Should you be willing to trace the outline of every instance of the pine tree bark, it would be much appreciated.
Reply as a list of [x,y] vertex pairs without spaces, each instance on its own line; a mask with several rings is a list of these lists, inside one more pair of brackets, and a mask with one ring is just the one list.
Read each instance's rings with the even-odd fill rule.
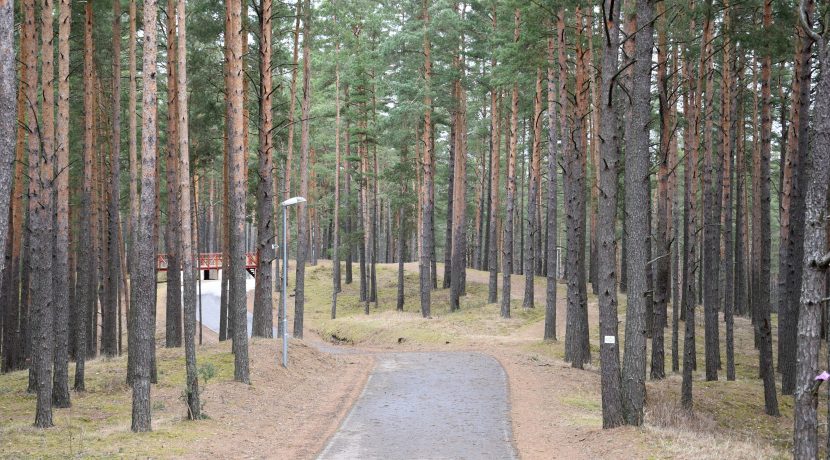
[[[769,180],[772,125],[771,120],[771,52],[767,51],[761,61],[761,142],[754,168],[754,196],[757,200],[755,218],[753,229],[753,254],[755,261],[753,265],[753,308],[757,308],[758,329],[760,337],[759,363],[761,376],[764,382],[765,410],[768,415],[778,416],[779,412],[775,384],[775,372],[773,366],[771,325],[770,314],[770,185]],[[772,28],[772,0],[765,0],[764,5],[764,29],[768,31]]]
[[723,216],[722,220],[723,236],[723,250],[722,270],[724,281],[722,292],[722,302],[724,315],[726,339],[727,380],[735,380],[734,335],[734,268],[733,215],[732,192],[735,146],[737,110],[738,102],[734,76],[736,68],[734,43],[728,34],[732,32],[733,10],[729,10],[727,1],[723,28],[727,37],[723,52],[722,88],[721,92],[723,101],[722,118],[723,147],[722,184],[722,200]]
[[226,91],[229,95],[228,142],[229,165],[228,169],[229,189],[229,274],[228,314],[233,326],[234,378],[237,382],[250,383],[249,371],[245,271],[245,254],[244,237],[246,192],[245,171],[246,154],[244,137],[245,125],[244,115],[243,54],[242,6],[240,0],[228,1],[229,24],[228,45],[229,50],[228,85]]
[[[687,409],[692,409],[693,400],[692,389],[692,378],[696,360],[695,329],[695,308],[696,304],[695,281],[698,268],[696,264],[697,244],[697,208],[696,201],[698,177],[698,143],[697,130],[699,115],[696,102],[699,86],[691,68],[690,52],[688,48],[684,52],[683,77],[686,81],[687,90],[683,97],[684,115],[687,121],[684,144],[688,146],[688,151],[685,156],[684,183],[684,224],[683,239],[684,243],[683,274],[683,287],[682,300],[685,322],[683,368],[681,391],[681,405]],[[689,27],[690,32],[695,30],[695,21],[691,20]]]
[[[502,257],[503,265],[502,274],[503,278],[502,287],[502,297],[500,314],[502,318],[510,318],[511,312],[511,275],[513,271],[514,221],[515,217],[516,171],[516,162],[518,139],[518,82],[514,82],[511,94],[511,106],[508,139],[508,147],[505,213]],[[514,13],[514,34],[513,39],[514,43],[518,43],[520,34],[520,12],[517,8]]]
[[[547,242],[546,305],[544,329],[544,340],[557,340],[557,329],[556,325],[557,317],[556,305],[557,299],[558,255],[557,246],[559,229],[558,224],[558,175],[559,171],[558,156],[558,138],[556,128],[556,122],[559,117],[556,100],[554,42],[555,38],[552,34],[548,39],[547,48],[547,104],[548,126],[548,175],[547,218],[548,225]],[[493,241],[494,247],[497,242]]]
[[[805,227],[805,186],[808,172],[809,126],[809,102],[811,83],[812,39],[805,34],[802,28],[798,26],[797,31],[799,38],[795,57],[789,129],[787,135],[787,144],[789,148],[783,171],[783,183],[781,189],[781,206],[778,284],[778,301],[779,323],[778,335],[779,351],[778,363],[781,374],[782,394],[789,395],[795,391],[796,380],[798,307],[798,302],[803,276],[804,237]],[[807,1],[805,5],[808,15],[812,17],[813,1]]]
[[[29,217],[29,225],[31,233],[31,246],[29,262],[30,271],[33,275],[30,286],[32,350],[32,365],[35,372],[37,396],[35,426],[39,428],[53,427],[52,412],[52,393],[54,350],[54,309],[52,285],[52,257],[54,240],[53,227],[53,204],[52,191],[55,149],[54,59],[53,0],[41,0],[41,24],[42,102],[39,128],[33,124],[37,119],[35,106],[30,106],[30,123],[31,139],[38,134],[40,146],[29,154],[30,168],[33,161],[37,166],[37,174],[31,178],[29,201],[35,203]],[[30,64],[38,62],[36,55],[22,56]],[[30,77],[34,76],[34,87],[36,91],[36,70]],[[29,104],[34,104],[35,99],[29,99]]]
[[712,1],[708,1],[705,6],[705,17],[703,25],[703,50],[700,61],[700,77],[705,83],[704,109],[706,114],[703,131],[704,168],[703,175],[703,246],[701,254],[702,266],[707,268],[702,270],[703,280],[704,317],[705,333],[704,339],[706,360],[705,369],[707,382],[718,380],[719,356],[718,317],[719,304],[718,291],[720,247],[719,241],[720,231],[720,220],[716,213],[716,208],[720,206],[720,199],[716,194],[715,178],[716,168],[712,129],[712,120],[714,116],[713,99],[713,83],[714,77],[712,45],[713,23]]
[[167,90],[168,94],[166,168],[167,192],[167,221],[165,227],[164,241],[168,262],[166,300],[165,339],[165,347],[182,347],[182,263],[184,254],[181,250],[181,217],[180,203],[186,200],[187,195],[181,196],[179,189],[179,117],[177,53],[176,34],[176,10],[177,0],[167,0]]
[[[129,353],[134,354],[135,370],[132,383],[132,432],[146,432],[151,430],[150,386],[154,336],[153,323],[153,311],[155,288],[155,265],[153,237],[153,227],[155,218],[157,143],[157,35],[155,26],[157,18],[157,0],[144,0],[144,25],[143,89],[141,183],[139,224],[136,230],[135,254],[136,258],[134,278],[131,288],[131,303],[134,313]],[[91,40],[91,5],[87,3],[88,25]]]
[[272,45],[271,28],[272,4],[271,0],[261,0],[259,13],[261,24],[259,54],[260,62],[259,163],[257,201],[257,258],[258,262],[255,291],[252,335],[269,338],[273,337],[272,264],[275,258],[274,248],[276,229],[274,213],[272,150],[272,67],[271,49]]
[[[586,218],[585,159],[587,152],[584,133],[587,108],[585,97],[580,95],[585,89],[586,71],[583,37],[583,21],[582,10],[578,7],[576,11],[576,53],[575,92],[573,108],[573,127],[568,127],[565,153],[566,195],[567,267],[568,296],[565,353],[565,360],[570,361],[573,367],[580,369],[591,360],[587,306],[587,292],[584,253],[586,232],[585,225]],[[564,17],[559,20],[564,23]]]
[[651,61],[653,42],[653,5],[651,0],[638,0],[636,9],[638,31],[634,39],[634,59],[631,84],[630,131],[626,140],[625,175],[625,199],[626,219],[631,243],[628,254],[628,304],[626,314],[625,352],[622,371],[622,387],[624,416],[627,424],[639,426],[643,423],[643,412],[645,396],[647,310],[646,302],[650,301],[647,284],[648,257],[646,245],[650,232],[647,210],[642,203],[648,203],[650,191],[649,172],[650,163],[649,144]]
[[[455,180],[457,175],[455,171],[456,166],[457,136],[456,130],[458,121],[457,106],[451,115],[451,119],[449,128],[448,153],[448,182],[447,205],[445,232],[444,257],[444,266],[442,284],[442,288],[446,289],[451,287],[452,273],[452,248],[454,240],[452,234],[454,227],[453,213],[455,210],[454,202],[455,196]],[[454,104],[458,104],[457,86],[453,83],[453,94]]]
[[526,258],[525,287],[523,303],[523,308],[534,308],[534,281],[536,273],[536,262],[543,252],[537,242],[537,237],[541,229],[538,213],[538,199],[541,186],[541,159],[542,105],[542,69],[537,67],[535,85],[533,120],[533,140],[531,148],[530,174],[528,186],[528,203],[527,210],[529,243]]
[[[301,107],[302,115],[301,122],[300,171],[301,175],[300,184],[300,196],[308,197],[308,187],[310,115],[311,82],[310,67],[311,54],[310,50],[311,32],[311,6],[309,0],[304,0],[303,11],[303,97]],[[298,232],[295,304],[293,332],[294,337],[302,339],[303,337],[305,286],[305,265],[308,251],[309,233],[309,218],[307,203],[299,203],[298,208]]]
[[120,168],[121,134],[121,19],[120,2],[113,2],[113,23],[112,28],[113,38],[112,120],[112,148],[110,154],[110,171],[108,195],[108,226],[106,238],[107,243],[106,282],[108,287],[102,310],[102,353],[106,356],[116,356],[118,352],[118,300],[120,276],[120,257],[118,239],[119,231],[118,218],[120,203]]
[[[129,215],[128,219],[129,261],[127,268],[130,280],[130,286],[132,286],[136,263],[135,246],[135,240],[139,219],[140,202],[138,185],[139,181],[139,166],[137,136],[137,61],[136,55],[137,39],[136,23],[137,19],[137,0],[129,0],[129,43],[128,47],[129,87],[128,113],[129,171]],[[128,353],[127,376],[127,384],[131,383],[135,368],[134,353]],[[130,308],[127,313],[127,322],[128,344],[132,342],[132,326],[134,309]],[[124,294],[131,298],[131,289]]]
[[[82,219],[79,237],[78,254],[78,299],[76,315],[76,349],[75,358],[76,362],[74,388],[77,391],[83,391],[85,386],[84,376],[87,347],[87,324],[90,318],[84,313],[90,310],[96,294],[93,288],[93,267],[92,234],[91,219]],[[93,64],[92,34],[93,26],[92,6],[88,3],[85,8],[84,53],[84,80],[91,83],[84,86],[84,137],[83,170],[82,216],[92,216],[92,160],[94,145],[94,127],[93,123],[94,99],[92,80]]]
[[[804,245],[804,275],[801,288],[798,321],[797,354],[797,376],[795,394],[794,427],[794,457],[799,459],[818,458],[818,425],[817,410],[819,395],[816,377],[820,370],[819,357],[821,345],[822,313],[827,292],[823,292],[826,287],[829,256],[828,247],[827,197],[830,180],[830,106],[816,103],[813,110],[813,141],[810,153],[812,168],[808,169],[807,178]],[[815,43],[817,59],[821,70],[816,86],[815,101],[826,101],[830,96],[830,72],[827,67],[830,62],[830,48],[827,44],[826,37],[818,34],[811,28],[813,20],[810,15],[813,7],[809,0],[802,0],[799,7],[799,14],[804,31]]]
[[665,361],[664,334],[670,291],[671,230],[670,209],[671,203],[669,182],[671,167],[670,149],[673,133],[673,121],[674,103],[670,100],[668,70],[667,22],[665,18],[665,7],[662,2],[657,5],[658,12],[657,79],[660,119],[660,146],[658,156],[659,169],[658,174],[657,222],[655,233],[655,247],[658,254],[652,258],[655,276],[654,291],[654,320],[652,324],[652,345],[650,378],[656,380],[665,378]]
[[[501,131],[499,101],[499,90],[492,88],[490,94],[490,113],[491,117],[490,124],[491,135],[490,144],[490,197],[489,228],[487,239],[489,280],[488,287],[488,303],[496,303],[498,292],[497,282],[498,278],[498,234],[499,221],[498,217],[500,184],[500,155]],[[494,5],[492,13],[492,20],[493,30],[497,30],[497,15]],[[496,71],[497,61],[494,56],[491,60],[491,71]]]
[[[178,0],[176,4],[176,14],[178,21],[176,91],[178,124],[177,128],[178,134],[180,161],[178,172],[178,193],[181,198],[180,205],[180,241],[182,268],[185,356],[186,370],[186,379],[185,398],[188,409],[188,418],[192,420],[202,419],[195,347],[196,311],[196,276],[199,268],[194,266],[195,252],[192,237],[194,229],[192,220],[194,215],[191,209],[189,146],[188,104],[187,97],[186,21],[185,0]],[[261,278],[270,275],[270,270],[258,271]]]
[[[0,209],[5,210],[9,208],[12,186],[12,163],[15,157],[16,133],[16,108],[17,104],[15,88],[15,60],[13,24],[14,20],[13,1],[7,0],[0,3],[0,31],[0,54],[5,57],[0,61],[0,78],[3,82],[0,86],[0,109],[5,115],[0,122]],[[9,214],[5,212],[0,212],[0,248],[5,248],[9,233]],[[0,274],[5,267],[5,258],[0,258]]]
[[52,406],[59,408],[69,407],[71,402],[68,381],[68,336],[70,301],[69,292],[69,267],[68,263],[69,245],[69,173],[68,169],[69,159],[69,42],[71,23],[71,0],[61,0],[59,10],[58,79],[58,107],[56,131],[56,170],[55,185],[56,189],[55,200],[55,239],[53,289],[54,294],[55,346]]
[[430,34],[430,19],[429,10],[430,0],[422,0],[422,5],[424,68],[423,72],[424,84],[424,104],[425,108],[424,119],[422,171],[422,177],[423,183],[421,191],[422,203],[422,215],[421,250],[419,257],[420,299],[421,313],[424,318],[431,318],[431,273],[435,270],[431,268],[434,240],[433,215],[433,151],[431,142],[432,112],[431,78],[432,70]]
[[603,6],[604,48],[601,78],[600,123],[601,132],[598,138],[601,158],[599,177],[597,231],[597,287],[599,292],[601,384],[603,428],[612,428],[624,424],[618,333],[616,255],[616,236],[618,172],[619,153],[618,122],[615,109],[613,91],[618,68],[620,1],[606,0]]
[[[337,303],[337,295],[341,290],[340,257],[340,176],[341,161],[340,140],[341,113],[340,96],[340,67],[339,63],[340,55],[340,45],[338,40],[336,47],[335,82],[335,168],[333,215],[332,244],[332,274],[333,280],[331,318],[336,319]],[[402,280],[399,280],[399,290],[402,289]],[[402,303],[399,299],[399,306],[402,310]]]
[[[467,241],[466,191],[467,187],[466,175],[467,171],[467,96],[463,81],[465,72],[463,50],[463,33],[460,39],[460,48],[457,55],[457,66],[460,76],[455,82],[455,89],[457,106],[456,110],[454,166],[453,171],[454,176],[453,185],[453,225],[452,266],[450,301],[450,310],[454,311],[460,309],[460,297],[465,292]],[[463,13],[459,11],[459,15],[463,17]]]

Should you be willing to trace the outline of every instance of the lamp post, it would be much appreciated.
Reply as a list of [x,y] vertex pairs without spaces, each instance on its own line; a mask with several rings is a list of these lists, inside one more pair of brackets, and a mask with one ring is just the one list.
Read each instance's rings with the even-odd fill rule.
[[288,342],[287,319],[287,284],[288,262],[287,225],[287,208],[298,203],[303,203],[307,201],[304,197],[298,196],[284,201],[281,204],[283,212],[283,266],[282,289],[282,300],[281,304],[282,316],[283,344],[282,365],[287,369]]

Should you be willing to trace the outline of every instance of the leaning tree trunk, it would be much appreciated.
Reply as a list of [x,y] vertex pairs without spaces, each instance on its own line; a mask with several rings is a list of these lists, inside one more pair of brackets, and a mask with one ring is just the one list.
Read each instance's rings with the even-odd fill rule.
[[[129,353],[134,354],[135,372],[132,381],[132,432],[146,432],[151,430],[150,383],[154,334],[153,327],[153,310],[155,290],[155,263],[153,237],[153,226],[155,217],[157,142],[157,74],[156,70],[157,58],[156,28],[148,25],[144,32],[142,133],[141,186],[139,221],[135,234],[135,271],[131,288],[131,302],[134,312]],[[157,17],[157,0],[144,0],[144,24],[155,25]],[[91,5],[87,3],[88,15],[91,19]]]

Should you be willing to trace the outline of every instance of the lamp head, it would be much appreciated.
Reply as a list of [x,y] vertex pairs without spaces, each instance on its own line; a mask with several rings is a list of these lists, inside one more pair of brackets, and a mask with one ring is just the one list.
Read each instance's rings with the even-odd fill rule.
[[281,203],[281,206],[285,207],[308,201],[305,198],[300,196],[296,196],[289,199]]

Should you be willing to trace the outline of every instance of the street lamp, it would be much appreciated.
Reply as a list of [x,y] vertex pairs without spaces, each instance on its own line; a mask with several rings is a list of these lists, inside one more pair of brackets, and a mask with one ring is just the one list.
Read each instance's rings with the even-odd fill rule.
[[287,368],[288,342],[287,317],[287,284],[288,262],[287,225],[287,207],[308,201],[303,197],[297,196],[284,201],[281,204],[283,212],[283,266],[282,289],[282,300],[281,304],[282,316],[283,344],[283,367]]

